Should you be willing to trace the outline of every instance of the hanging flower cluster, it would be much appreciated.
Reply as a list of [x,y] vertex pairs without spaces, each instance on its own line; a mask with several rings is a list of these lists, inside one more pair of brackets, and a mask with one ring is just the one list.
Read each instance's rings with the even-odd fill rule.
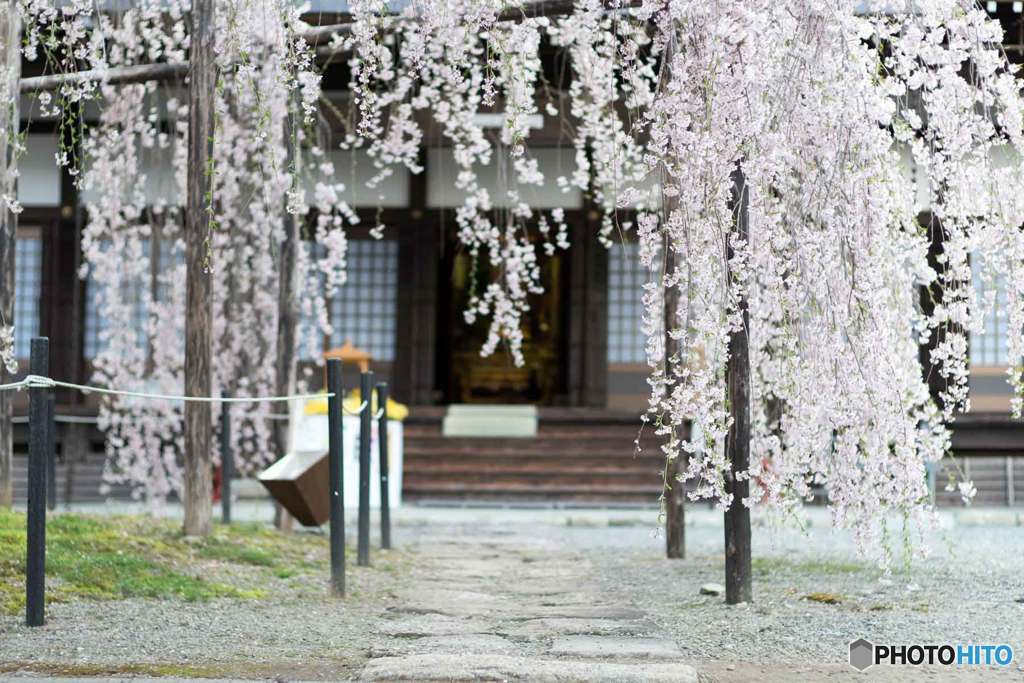
[[[317,216],[314,232],[323,248],[319,257],[302,262],[303,274],[318,273],[333,288],[344,282],[345,224],[355,216],[341,198],[343,189],[316,138],[313,104],[319,99],[319,76],[312,77],[312,47],[295,32],[304,26],[290,2],[240,0],[217,4],[217,83],[211,193],[207,201],[212,216],[206,261],[213,280],[213,391],[238,397],[276,394],[274,367],[278,318],[279,259],[287,210],[303,221],[307,211],[305,188],[312,190]],[[95,381],[106,386],[179,394],[183,391],[185,315],[183,208],[187,170],[188,107],[182,86],[154,83],[112,85],[101,80],[63,90],[55,108],[85,97],[98,106],[99,118],[82,140],[83,168],[80,181],[88,217],[82,233],[83,273],[104,328],[99,331],[99,352],[92,360]],[[28,56],[39,43],[53,50],[70,50],[71,43],[52,45],[45,36],[81,36],[79,43],[101,46],[89,52],[94,70],[187,59],[188,34],[183,25],[189,5],[183,1],[143,0],[124,12],[96,17],[94,3],[73,3],[54,15],[44,3],[29,3]],[[128,484],[136,495],[157,504],[182,488],[183,405],[113,396],[101,403],[100,426],[107,434],[106,484]],[[274,454],[267,404],[256,404],[232,412],[232,440],[243,468],[257,467]],[[329,329],[322,289],[300,288],[298,304]],[[284,121],[296,121],[290,154]]]
[[0,325],[0,366],[12,375],[17,372],[18,366],[14,350],[15,337],[14,336],[14,327],[7,325]]
[[[866,548],[878,536],[885,512],[898,511],[923,521],[928,510],[925,467],[949,451],[948,421],[967,407],[967,333],[980,331],[992,294],[974,300],[969,261],[976,262],[985,282],[1009,282],[1010,358],[1023,358],[1024,296],[1021,222],[1020,85],[1001,51],[999,26],[970,0],[927,0],[907,4],[851,0],[657,1],[630,3],[577,0],[571,15],[553,21],[502,16],[499,2],[442,3],[414,0],[397,19],[378,1],[355,6],[353,88],[364,127],[358,131],[385,161],[403,161],[407,145],[419,141],[408,106],[429,108],[455,149],[465,201],[458,214],[461,241],[475,254],[486,250],[501,273],[471,305],[467,318],[492,315],[492,334],[484,353],[506,338],[513,347],[534,271],[527,243],[490,221],[488,197],[480,191],[473,165],[486,162],[491,148],[472,115],[499,101],[509,120],[502,142],[516,150],[530,132],[515,123],[537,101],[521,71],[536,67],[508,47],[554,43],[570,55],[569,122],[574,128],[576,172],[560,182],[582,188],[606,211],[600,238],[615,230],[615,204],[635,215],[641,258],[653,277],[644,297],[652,391],[649,416],[666,440],[666,457],[690,456],[682,479],[696,482],[695,496],[727,504],[725,442],[733,423],[725,373],[731,337],[742,330],[749,336],[754,433],[751,468],[732,475],[757,481],[747,505],[763,501],[788,511],[824,487],[837,525],[851,527]],[[916,190],[901,168],[900,151],[907,151],[926,180],[931,224],[919,226]],[[919,347],[928,344],[934,371],[947,383],[937,407],[918,361]],[[662,326],[666,290],[680,303]],[[1020,395],[1022,367],[1015,362],[1010,379]],[[666,358],[666,333],[681,351]],[[681,427],[689,421],[697,438],[683,440]],[[546,225],[525,210],[515,217]],[[531,178],[517,166],[520,184]]]
[[[644,297],[651,393],[648,417],[665,440],[666,457],[689,456],[682,478],[696,483],[694,496],[730,504],[726,476],[755,480],[749,500],[791,511],[819,488],[826,489],[836,525],[851,527],[865,547],[878,536],[883,515],[894,510],[923,520],[928,512],[925,467],[948,452],[950,419],[968,407],[967,335],[981,330],[994,296],[971,288],[972,263],[989,290],[1002,281],[1008,289],[1010,379],[1022,408],[1024,341],[1024,199],[1020,194],[1024,124],[1018,80],[999,48],[1000,28],[971,0],[696,0],[576,0],[572,13],[549,19],[498,0],[411,0],[397,15],[385,0],[350,2],[351,30],[330,42],[335,54],[349,54],[351,89],[344,149],[364,149],[376,166],[371,191],[399,165],[420,173],[423,144],[440,140],[451,148],[463,201],[454,214],[462,249],[490,264],[491,278],[473,290],[465,319],[490,321],[484,354],[503,346],[522,364],[522,319],[541,284],[539,259],[569,245],[563,212],[530,207],[529,189],[549,183],[529,145],[532,119],[558,116],[572,138],[576,166],[555,182],[585,192],[603,214],[598,238],[608,244],[615,229],[635,229],[642,264],[651,273]],[[314,208],[317,248],[299,251],[302,315],[329,331],[322,289],[343,285],[347,245],[343,226],[354,221],[314,127],[320,85],[309,47],[297,36],[298,12],[283,0],[232,0],[218,4],[219,72],[210,266],[217,277],[216,384],[239,395],[270,387],[276,315],[275,247],[283,238],[281,208],[299,216]],[[89,132],[85,187],[94,189],[85,244],[87,269],[103,285],[105,313],[118,329],[96,364],[102,379],[116,385],[139,379],[180,387],[182,322],[180,210],[173,201],[155,202],[145,194],[144,151],[163,150],[173,159],[179,192],[184,180],[184,104],[154,87],[79,82],[61,91],[65,101],[101,94],[101,124]],[[32,25],[25,54],[47,49],[65,69],[72,62],[93,68],[186,58],[185,1],[147,0],[122,15],[87,21],[94,3],[19,0]],[[117,470],[147,482],[160,467],[173,491],[180,424],[179,408],[156,408],[150,423],[135,427],[145,408],[114,402],[104,408]],[[733,425],[726,373],[731,340],[742,331],[749,338],[753,429],[751,469],[732,473],[723,448]],[[148,344],[130,338],[133,283],[143,282]],[[568,87],[546,82],[541,55],[548,48],[568,56]],[[901,167],[901,154],[909,155],[924,178],[930,223],[918,223],[918,191]],[[238,430],[243,446],[255,450],[268,436],[257,412]],[[937,405],[917,358],[923,344],[945,386]],[[484,164],[498,165],[505,195],[497,203],[477,173]],[[300,121],[290,155],[282,133],[287,117]],[[493,133],[482,121],[497,114],[503,124]]]
[[[652,217],[640,234],[649,268],[663,243],[676,254],[676,270],[663,274],[662,287],[676,289],[680,304],[668,332],[684,351],[677,357],[664,359],[662,345],[652,343],[652,412],[661,433],[672,437],[684,420],[692,420],[702,438],[677,443],[690,456],[684,479],[697,481],[696,496],[728,503],[724,444],[732,424],[726,378],[730,336],[744,329],[749,337],[754,433],[751,470],[733,475],[757,480],[747,505],[763,500],[788,511],[823,486],[836,524],[851,527],[865,548],[877,539],[886,510],[923,518],[928,509],[925,466],[948,452],[948,421],[967,405],[967,329],[979,330],[984,308],[973,305],[968,256],[1017,283],[1021,242],[1020,157],[998,170],[991,151],[1002,144],[1019,149],[1020,88],[1000,51],[998,27],[970,1],[915,2],[911,11],[892,12],[887,3],[756,1],[739,3],[668,2],[646,3],[665,47],[664,86],[645,114],[649,171],[665,170],[666,206],[656,228]],[[927,178],[932,224],[918,225],[914,189],[901,172],[899,146],[907,146]],[[919,346],[940,335],[930,358],[947,382],[941,412],[932,399],[918,359]],[[931,312],[918,304],[922,287],[941,293]],[[1021,358],[1021,324],[1011,324],[1011,357]],[[943,231],[942,253],[929,260],[934,229]]]
[[[548,254],[568,246],[568,229],[559,211],[543,215],[528,204],[523,192],[545,184],[545,177],[526,144],[532,119],[540,114],[536,92],[540,84],[542,30],[550,24],[546,18],[498,21],[504,2],[411,2],[397,18],[389,15],[388,3],[365,0],[349,4],[354,20],[349,48],[354,51],[352,85],[358,119],[353,144],[364,146],[385,175],[389,165],[403,164],[413,172],[420,172],[418,153],[425,136],[417,111],[427,111],[439,136],[450,145],[456,168],[455,186],[465,198],[455,214],[460,244],[473,259],[487,259],[493,277],[472,291],[464,319],[470,324],[481,318],[490,320],[489,334],[481,353],[488,355],[503,345],[518,365],[523,363],[522,315],[528,310],[529,294],[542,292],[538,247]],[[478,168],[494,163],[505,178],[503,210],[496,210],[493,197],[477,176]],[[480,114],[499,114],[502,126],[493,138],[489,136]]]

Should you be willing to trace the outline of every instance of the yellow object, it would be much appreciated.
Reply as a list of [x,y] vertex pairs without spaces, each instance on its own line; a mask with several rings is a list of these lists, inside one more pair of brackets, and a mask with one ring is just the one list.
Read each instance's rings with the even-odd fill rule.
[[342,347],[328,350],[323,355],[324,360],[333,359],[341,359],[346,365],[353,364],[358,366],[361,372],[366,372],[370,369],[369,367],[372,356],[369,352],[357,348],[352,344],[351,340],[346,338]]
[[[326,397],[307,400],[304,410],[305,415],[326,415],[328,410],[328,402]],[[408,407],[395,401],[389,397],[387,402],[388,418],[394,420],[403,421],[408,415]],[[358,411],[362,403],[359,389],[355,389],[344,399],[343,406],[348,413],[354,413]],[[370,409],[375,415],[378,409],[376,392],[373,392],[373,401]]]

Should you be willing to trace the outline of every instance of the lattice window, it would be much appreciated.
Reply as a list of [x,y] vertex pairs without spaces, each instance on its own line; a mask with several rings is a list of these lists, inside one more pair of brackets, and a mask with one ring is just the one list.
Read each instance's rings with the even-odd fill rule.
[[[993,311],[986,312],[984,323],[984,330],[982,334],[971,334],[969,338],[969,358],[972,365],[979,366],[1008,366],[1007,345],[1007,320],[1006,316],[1007,304],[1006,284],[1005,277],[997,276],[994,284],[996,293]],[[972,266],[973,277],[975,290],[981,293],[981,279],[977,268]]]
[[31,339],[39,334],[42,257],[42,240],[38,231],[18,231],[15,250],[15,295],[13,321],[15,328],[15,353],[17,358],[28,359],[30,352]]
[[608,362],[613,363],[642,363],[646,361],[646,336],[643,331],[643,285],[649,277],[648,270],[639,262],[639,245],[635,243],[615,244],[609,251],[608,314]]
[[370,352],[375,360],[392,361],[395,355],[398,276],[398,245],[396,241],[382,240],[354,240],[349,242],[347,265],[347,282],[333,295],[330,306],[330,320],[333,330],[331,346],[340,346],[347,338],[355,346]]

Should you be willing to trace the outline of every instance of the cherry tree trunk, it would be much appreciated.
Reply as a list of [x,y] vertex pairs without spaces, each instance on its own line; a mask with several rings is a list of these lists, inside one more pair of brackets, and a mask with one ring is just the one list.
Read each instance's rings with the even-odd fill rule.
[[[666,555],[669,559],[685,559],[685,486],[677,478],[682,471],[686,453],[677,447],[677,452],[667,460],[666,467],[665,515]],[[673,383],[670,374],[670,358],[681,355],[680,342],[672,338],[670,331],[679,326],[678,315],[679,295],[677,286],[664,289],[664,310],[663,314],[665,367],[666,379],[670,385]],[[665,273],[672,273],[676,267],[676,255],[671,248],[671,240],[666,239],[665,252]],[[668,216],[674,207],[670,203],[664,207]],[[675,199],[671,197],[670,202],[674,203]]]
[[[189,84],[189,148],[186,215],[186,257],[187,277],[185,338],[185,392],[191,396],[211,396],[211,312],[212,296],[210,266],[210,189],[212,185],[212,154],[216,68],[214,60],[214,0],[192,0]],[[204,402],[185,402],[184,533],[188,535],[208,535],[212,529],[212,511],[211,404]]]
[[[13,103],[8,107],[0,108],[0,195],[15,197],[17,192],[13,140],[20,126],[20,116],[18,108],[18,86],[21,65],[20,44],[20,22],[16,0],[10,0],[0,6],[0,82],[4,85],[0,96]],[[13,324],[15,286],[15,263],[17,216],[3,202],[0,206],[0,326]],[[13,500],[12,392],[0,392],[0,507],[11,507]],[[0,384],[11,379],[0,362]]]
[[666,510],[665,532],[666,536],[666,555],[668,559],[685,559],[686,554],[685,541],[685,484],[676,479],[683,472],[684,455],[681,453],[667,463],[667,476],[669,489],[666,494],[665,506]]
[[[284,240],[280,246],[279,259],[278,323],[276,345],[275,386],[277,395],[291,395],[296,388],[296,348],[297,314],[296,306],[297,280],[297,255],[300,243],[300,221],[294,214],[286,212],[283,217],[285,229]],[[294,169],[294,177],[298,177],[300,155],[297,141],[298,129],[296,119],[299,113],[292,111],[285,123],[285,138],[289,163]],[[287,416],[289,404],[279,402],[277,411],[279,418],[274,421],[273,432],[277,458],[285,456],[288,448],[288,422],[283,418]],[[284,508],[277,504],[275,518],[278,528],[291,529],[292,518]],[[297,108],[299,104],[293,101],[293,106]]]
[[[737,479],[735,473],[749,470],[749,455],[751,432],[750,368],[747,299],[745,294],[739,301],[742,326],[729,335],[729,358],[726,371],[726,381],[732,424],[726,439],[726,456],[732,468],[726,474],[726,492],[732,496],[730,505],[725,513],[725,571],[726,603],[733,604],[752,601],[750,510],[743,502],[749,495],[749,478]],[[735,220],[730,238],[746,242],[749,236],[748,193],[743,175],[737,171],[734,178],[734,206]],[[730,243],[728,253],[731,259],[733,251]]]
[[[665,514],[666,556],[670,559],[685,559],[685,485],[677,479],[685,468],[686,453],[677,447],[677,452],[667,460],[665,476],[667,489],[665,493]],[[674,382],[670,372],[672,357],[684,357],[680,342],[672,337],[671,331],[679,327],[679,291],[677,285],[663,289],[663,332],[665,380],[670,390]],[[671,181],[667,167],[662,167],[662,210],[665,221],[679,207],[679,194],[665,194],[664,187]],[[667,84],[676,52],[676,41],[674,33],[666,46],[661,79],[661,88]],[[672,248],[672,239],[666,231],[664,250],[664,272],[667,276],[673,274],[677,266],[677,255]]]

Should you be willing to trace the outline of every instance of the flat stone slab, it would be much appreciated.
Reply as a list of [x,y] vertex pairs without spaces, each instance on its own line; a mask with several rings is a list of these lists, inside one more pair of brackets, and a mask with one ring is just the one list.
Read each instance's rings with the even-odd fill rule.
[[628,662],[600,662],[544,659],[498,655],[462,655],[424,654],[401,657],[383,657],[368,661],[359,680],[382,681],[498,681],[519,679],[547,683],[563,683],[569,681],[592,681],[600,683],[638,683],[651,682],[698,683],[697,672],[686,664],[651,661]]
[[505,590],[511,594],[529,596],[552,596],[570,594],[575,594],[579,591],[580,585],[578,580],[558,578],[545,580],[531,579],[510,585]]
[[565,606],[539,607],[534,610],[535,614],[529,615],[524,615],[524,619],[535,618],[567,618],[590,619],[637,620],[646,618],[646,613],[638,609],[612,606],[591,606]]
[[553,643],[549,653],[556,656],[607,658],[679,659],[682,655],[675,642],[665,638],[633,638],[629,637],[580,635],[557,638]]
[[437,614],[451,616],[480,616],[485,617],[498,613],[512,611],[516,606],[512,602],[480,592],[438,589],[425,590],[404,589],[397,592],[397,605],[393,611],[397,613],[422,614]]
[[525,621],[506,628],[498,627],[495,632],[518,638],[534,639],[572,635],[643,635],[656,632],[658,627],[648,621],[630,621],[607,619],[541,618]]
[[493,623],[485,620],[451,616],[434,613],[427,614],[412,614],[382,622],[378,632],[388,636],[404,638],[417,638],[427,636],[437,636],[460,635],[487,633],[493,629]]
[[432,636],[420,638],[408,641],[407,645],[410,654],[423,653],[457,655],[523,655],[522,648],[514,643],[500,636],[491,634],[467,634],[466,635]]

